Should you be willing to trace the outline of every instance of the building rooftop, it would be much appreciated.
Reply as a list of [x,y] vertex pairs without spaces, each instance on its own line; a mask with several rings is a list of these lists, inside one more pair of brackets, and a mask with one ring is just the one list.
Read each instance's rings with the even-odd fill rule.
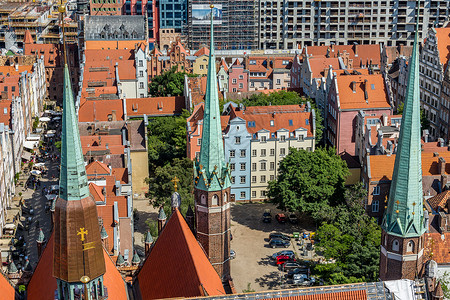
[[448,63],[450,59],[450,27],[445,27],[447,28],[435,28],[436,32],[437,42],[438,51],[439,51],[440,62],[443,66],[443,70],[445,71]]

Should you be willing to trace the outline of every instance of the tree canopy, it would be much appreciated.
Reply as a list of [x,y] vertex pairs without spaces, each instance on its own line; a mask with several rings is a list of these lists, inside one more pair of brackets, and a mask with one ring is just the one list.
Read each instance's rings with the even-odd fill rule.
[[349,173],[346,163],[336,154],[334,149],[317,148],[314,152],[309,152],[305,150],[301,149],[290,148],[289,154],[280,162],[278,180],[269,182],[269,188],[268,195],[272,202],[276,204],[280,209],[294,211],[298,211],[310,215],[316,220],[328,220],[333,217],[334,211],[330,208],[335,206],[341,202],[344,189],[344,182]]
[[186,76],[191,77],[195,77],[196,75],[183,72],[177,72],[177,67],[175,66],[170,70],[165,72],[158,76],[154,76],[149,84],[149,91],[151,96],[155,97],[176,96],[181,96],[184,91],[184,77]]
[[329,222],[325,222],[316,230],[315,239],[317,242],[316,247],[326,259],[334,259],[335,263],[316,265],[313,271],[316,275],[320,277],[328,284],[339,284],[366,281],[377,281],[379,274],[379,249],[381,238],[381,229],[374,219],[365,214],[364,207],[364,201],[367,193],[362,184],[359,184],[346,189],[344,197],[346,202],[335,207],[336,213],[333,221]]
[[280,91],[267,94],[262,93],[256,94],[251,95],[249,98],[241,100],[232,100],[233,102],[247,106],[258,106],[281,105],[290,105],[305,104],[309,101],[311,105],[311,108],[315,110],[315,114],[316,136],[316,142],[318,143],[322,140],[323,132],[323,118],[320,111],[316,107],[314,101],[308,98],[302,97],[296,92],[280,90]]

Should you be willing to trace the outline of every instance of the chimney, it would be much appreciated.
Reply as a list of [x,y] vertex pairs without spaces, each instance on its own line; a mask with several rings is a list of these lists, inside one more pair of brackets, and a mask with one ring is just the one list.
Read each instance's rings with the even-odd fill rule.
[[351,86],[354,94],[355,92],[356,94],[356,82],[354,81],[351,82]]
[[387,114],[384,113],[382,116],[383,126],[388,126],[388,118]]
[[445,175],[445,171],[446,163],[445,159],[443,157],[439,157],[438,160],[438,171],[441,176],[444,175]]
[[380,148],[382,147],[383,139],[383,135],[382,130],[378,130],[378,136],[377,147]]
[[424,129],[426,130],[423,130],[423,138],[425,143],[428,143],[428,139],[429,133],[428,129]]
[[116,112],[116,110],[112,110],[112,121],[117,121]]
[[364,81],[363,87],[364,85],[364,97],[366,101],[367,102],[368,102],[368,98],[367,85],[368,80],[366,78]]
[[440,138],[438,139],[439,147],[444,147],[445,146],[444,139],[442,138]]
[[446,174],[442,174],[444,175],[441,175],[441,187],[442,191],[444,191],[448,181],[448,178]]

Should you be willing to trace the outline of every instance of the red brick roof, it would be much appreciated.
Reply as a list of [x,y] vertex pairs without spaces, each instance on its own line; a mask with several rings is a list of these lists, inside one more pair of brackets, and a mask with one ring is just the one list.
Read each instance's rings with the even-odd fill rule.
[[424,254],[425,260],[429,259],[433,259],[436,263],[441,264],[447,264],[450,260],[450,233],[446,233],[442,234],[438,232],[430,233],[424,233],[425,242],[424,249]]
[[[53,232],[44,250],[27,288],[28,300],[53,300],[57,288],[56,279],[53,275],[53,249],[54,237],[53,239]],[[104,284],[108,291],[108,300],[120,300],[127,299],[127,290],[124,282],[120,274],[113,263],[108,254],[104,251],[104,256],[106,268],[106,272],[103,276]]]
[[[305,112],[306,109],[304,105],[281,105],[277,106],[251,106],[246,108],[245,111],[237,110],[233,106],[231,117],[233,118],[236,116],[241,118],[249,122],[255,122],[255,127],[247,127],[248,132],[253,134],[263,129],[268,130],[273,133],[281,129],[286,129],[292,132],[297,129],[302,128],[306,129],[308,136],[312,136],[312,116],[310,112]],[[271,121],[273,121],[274,126],[271,126]],[[306,124],[306,120],[308,120],[308,124]]]
[[450,58],[450,27],[445,27],[447,28],[436,28],[437,46],[439,52],[440,62],[444,67],[444,71],[445,71]]
[[111,173],[111,171],[107,165],[103,163],[98,161],[95,161],[86,166],[86,172],[87,176],[104,175],[110,175]]
[[204,55],[209,55],[209,49],[207,47],[203,47],[197,51],[197,52],[193,55],[198,57]]
[[334,69],[333,70],[341,69],[340,65],[339,64],[339,60],[336,58],[319,58],[315,57],[317,58],[312,58],[308,59],[309,63],[312,73],[313,78],[318,78],[326,76],[326,74],[325,70],[328,70],[330,66]]
[[204,295],[213,296],[224,295],[225,293],[221,280],[208,259],[204,251],[194,236],[180,212],[176,210],[169,219],[147,258],[137,276],[137,285],[139,288],[142,299],[155,299],[181,297],[185,297],[206,296]]
[[127,114],[130,116],[141,116],[145,114],[150,116],[167,115],[174,115],[181,114],[183,108],[185,108],[185,100],[184,96],[180,96],[176,97],[164,97],[144,98],[140,98],[126,99],[126,104]]
[[89,122],[104,121],[108,121],[108,115],[112,115],[113,109],[116,113],[116,120],[124,120],[122,99],[115,99],[113,100],[86,100],[81,103],[79,110],[79,122]]
[[269,300],[281,300],[279,299],[288,300],[367,300],[367,292],[364,290],[358,290],[356,291],[335,292],[331,293],[317,293],[309,295],[295,296],[289,296],[277,298],[272,298]]
[[7,300],[14,300],[15,298],[15,292],[14,288],[11,284],[6,278],[4,274],[0,271],[0,294],[2,295],[2,299]]
[[[376,74],[372,75],[348,75],[336,77],[338,87],[339,97],[340,109],[367,109],[386,108],[390,108],[389,100],[384,80],[382,74]],[[355,93],[354,91],[353,93],[352,82],[356,83]],[[365,99],[365,89],[369,98]],[[365,79],[368,82],[364,85]]]
[[447,190],[443,192],[428,199],[427,201],[430,205],[433,210],[438,211],[438,207],[439,208],[446,210],[448,199],[449,201],[450,195],[450,190]]
[[[89,183],[89,189],[90,193],[93,197],[95,202],[104,202],[105,198],[105,197],[103,194],[103,188],[93,183]],[[99,214],[100,216],[100,213]]]
[[314,57],[322,56],[326,56],[328,51],[329,58],[335,58],[339,57],[338,54],[341,55],[345,52],[349,53],[349,58],[353,60],[353,66],[356,68],[363,66],[367,66],[371,62],[376,65],[380,65],[381,59],[381,55],[380,46],[376,44],[372,45],[343,45],[321,46],[308,46],[303,49],[302,55],[307,54]]

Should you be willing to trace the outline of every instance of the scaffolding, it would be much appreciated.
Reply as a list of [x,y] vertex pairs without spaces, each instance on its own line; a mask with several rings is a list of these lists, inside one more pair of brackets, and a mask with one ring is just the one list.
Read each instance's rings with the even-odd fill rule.
[[189,49],[199,49],[203,46],[209,44],[210,35],[209,24],[194,24],[192,16],[192,5],[201,4],[213,4],[222,6],[222,23],[214,26],[214,36],[216,49],[221,50],[246,50],[257,49],[258,19],[258,1],[250,0],[218,0],[212,2],[208,0],[190,0],[188,7],[188,23],[183,33],[187,38]]

